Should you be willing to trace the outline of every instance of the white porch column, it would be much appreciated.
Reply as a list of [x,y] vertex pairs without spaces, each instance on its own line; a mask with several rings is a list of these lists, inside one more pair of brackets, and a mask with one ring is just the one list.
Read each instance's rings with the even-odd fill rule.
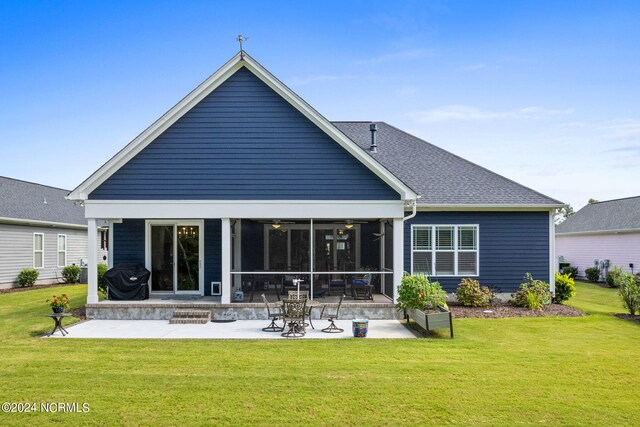
[[[242,247],[241,219],[236,219],[234,226],[234,238],[232,239],[233,243],[234,262],[233,263],[233,271],[242,271],[241,249]],[[233,274],[232,281],[236,289],[237,288],[241,288],[242,281],[242,277],[238,274]]]
[[87,303],[90,304],[98,302],[98,288],[97,265],[98,261],[97,246],[97,223],[96,219],[92,218],[88,219],[87,240],[88,268],[88,280]]
[[397,300],[398,292],[398,287],[401,282],[404,270],[404,222],[402,218],[395,218],[393,221],[393,296],[394,304]]
[[231,301],[231,250],[232,252],[231,243],[231,233],[230,218],[221,218],[221,279],[222,291],[221,302],[228,305]]

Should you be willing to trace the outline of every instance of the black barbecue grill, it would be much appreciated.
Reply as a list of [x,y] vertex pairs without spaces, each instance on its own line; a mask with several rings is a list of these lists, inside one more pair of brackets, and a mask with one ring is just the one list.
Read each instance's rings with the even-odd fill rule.
[[148,282],[151,273],[141,264],[121,264],[105,272],[104,279],[108,287],[108,300],[143,300],[149,298]]

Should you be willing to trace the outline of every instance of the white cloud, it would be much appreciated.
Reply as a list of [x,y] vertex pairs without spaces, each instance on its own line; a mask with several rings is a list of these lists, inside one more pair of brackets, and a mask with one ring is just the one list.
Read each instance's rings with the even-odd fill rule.
[[468,65],[462,66],[457,69],[460,71],[471,71],[469,72],[478,71],[485,71],[498,70],[502,68],[501,66],[491,66],[484,64],[472,64]]
[[330,81],[345,80],[352,79],[354,76],[344,75],[318,74],[320,75],[313,75],[293,77],[290,84],[292,86],[301,86],[308,85],[314,83]]
[[396,52],[384,54],[376,57],[354,61],[354,65],[362,66],[363,65],[377,65],[390,62],[413,60],[428,57],[433,55],[432,51],[423,49],[414,49],[410,50],[404,50]]
[[570,114],[574,112],[574,109],[555,110],[532,106],[508,111],[498,111],[482,110],[473,106],[459,105],[450,105],[428,110],[421,111],[413,113],[414,119],[421,123],[430,123],[448,121],[481,121],[513,119],[538,120],[554,116]]

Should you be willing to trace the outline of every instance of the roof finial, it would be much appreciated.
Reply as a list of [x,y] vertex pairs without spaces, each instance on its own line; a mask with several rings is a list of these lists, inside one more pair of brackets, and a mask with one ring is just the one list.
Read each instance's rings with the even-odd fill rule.
[[242,60],[244,56],[243,45],[242,47],[243,41],[248,41],[248,37],[246,37],[241,34],[239,34],[236,38],[240,45],[240,52],[241,58]]

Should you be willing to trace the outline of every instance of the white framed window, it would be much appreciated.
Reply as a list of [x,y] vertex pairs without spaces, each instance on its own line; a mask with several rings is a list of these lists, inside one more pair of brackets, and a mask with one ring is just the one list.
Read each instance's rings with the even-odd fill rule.
[[412,225],[412,241],[411,268],[412,274],[421,273],[430,276],[479,276],[479,255],[478,240],[479,225]]
[[67,236],[63,234],[58,234],[57,239],[57,263],[58,267],[66,267],[67,249]]
[[33,238],[33,267],[37,269],[40,268],[44,268],[44,233],[34,233]]

